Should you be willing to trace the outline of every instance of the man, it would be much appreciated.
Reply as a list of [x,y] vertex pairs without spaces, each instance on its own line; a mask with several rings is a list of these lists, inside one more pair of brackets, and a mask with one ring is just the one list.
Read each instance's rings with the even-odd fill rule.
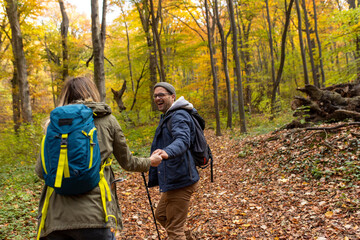
[[194,141],[195,133],[195,124],[192,117],[188,111],[196,111],[191,104],[182,97],[175,101],[176,97],[175,89],[171,84],[164,82],[159,82],[154,87],[154,101],[158,108],[162,113],[159,125],[156,130],[151,149],[152,154],[160,154],[163,159],[162,163],[156,167],[151,167],[149,173],[149,187],[159,186],[161,194],[161,198],[155,212],[156,220],[166,229],[169,240],[186,239],[192,239],[189,231],[185,231],[185,225],[190,203],[190,198],[196,189],[199,175],[192,157],[190,150],[191,143]]

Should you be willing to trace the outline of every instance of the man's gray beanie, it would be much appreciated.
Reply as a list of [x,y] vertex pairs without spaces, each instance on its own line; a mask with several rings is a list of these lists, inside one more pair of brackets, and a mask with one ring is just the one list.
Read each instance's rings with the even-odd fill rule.
[[155,84],[154,89],[158,87],[162,87],[166,89],[169,93],[174,94],[176,97],[176,92],[174,87],[170,84],[166,82],[159,82]]

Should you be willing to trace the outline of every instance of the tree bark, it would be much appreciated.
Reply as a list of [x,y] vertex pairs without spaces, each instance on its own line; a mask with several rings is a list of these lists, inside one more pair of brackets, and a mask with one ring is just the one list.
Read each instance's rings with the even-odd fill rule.
[[[106,11],[104,17],[104,10],[103,13],[103,20],[102,25],[100,30],[99,11],[98,0],[91,0],[91,9],[92,31],[92,42],[93,46],[94,66],[94,80],[97,87],[100,93],[101,101],[105,101],[106,94],[105,85],[104,60],[104,47],[105,41],[102,39],[105,39],[105,32],[103,32],[106,26],[105,18],[106,20]],[[106,8],[106,0],[104,0],[104,4],[103,8],[107,9]]]
[[249,17],[245,18],[249,21],[246,25],[243,21],[240,20],[240,16],[241,16],[238,11],[239,6],[235,6],[236,12],[236,17],[238,21],[237,23],[237,27],[239,32],[240,54],[241,58],[242,59],[244,63],[245,77],[247,85],[245,89],[245,96],[244,102],[245,106],[248,106],[248,113],[251,114],[252,112],[252,97],[251,80],[252,66],[250,57],[251,57],[250,53],[249,40],[250,33],[252,22],[253,17]]
[[21,124],[21,113],[20,108],[21,110],[21,104],[19,90],[19,84],[17,76],[16,64],[14,60],[13,63],[13,69],[14,67],[13,73],[13,77],[11,81],[12,89],[12,103],[13,113],[14,131],[17,132]]
[[229,15],[233,37],[232,41],[233,45],[233,55],[234,61],[236,65],[235,72],[236,70],[237,85],[238,95],[239,117],[240,115],[240,128],[242,133],[246,133],[247,132],[246,128],[245,113],[244,106],[243,91],[241,73],[240,61],[238,52],[237,37],[237,32],[235,19],[234,10],[233,0],[227,0],[228,4],[229,11]]
[[125,15],[125,13],[122,6],[121,2],[119,3],[122,14],[126,32],[127,46],[127,56],[129,67],[130,81],[131,79],[132,92],[135,93],[135,86],[133,78],[132,63],[130,52],[130,41],[129,36],[128,27]]
[[319,36],[318,31],[317,18],[317,14],[315,0],[313,0],[314,19],[314,25],[316,38],[318,47],[319,57],[320,66],[321,76],[322,81],[321,82],[322,84],[320,85],[325,86],[325,75],[323,63],[322,52],[321,42]]
[[148,59],[147,59],[143,66],[142,71],[139,77],[136,82],[136,87],[135,89],[133,102],[130,110],[133,110],[134,107],[136,102],[137,96],[138,91],[140,87],[140,83],[143,77],[144,77],[145,69],[146,65],[148,61]]
[[16,74],[19,85],[20,96],[21,104],[21,112],[23,121],[27,123],[32,123],[32,108],[31,106],[29,88],[27,78],[27,68],[23,45],[22,35],[19,22],[17,7],[17,0],[7,0],[6,10],[11,28],[12,33],[12,37],[11,41],[12,45],[14,58],[16,66]]
[[207,0],[205,0],[206,23],[208,39],[208,44],[210,55],[211,66],[213,79],[214,99],[215,110],[216,118],[216,134],[217,136],[221,136],[220,119],[219,109],[218,102],[218,91],[217,78],[215,66],[215,63],[213,55],[213,48],[211,38],[211,34],[209,18],[209,11],[208,4]]
[[[357,70],[356,75],[357,73],[357,77],[356,81],[360,83],[360,34],[357,34],[355,37],[356,51],[354,52],[355,60],[357,66]],[[356,0],[345,0],[348,2],[350,9],[354,9],[360,6],[360,1]]]
[[[271,64],[271,79],[273,87],[273,91],[278,89],[278,85],[276,85],[275,74],[275,67],[274,52],[273,43],[272,32],[272,28],[270,16],[268,0],[265,0],[267,15],[268,31],[270,32],[268,33],[269,39],[270,56]],[[275,110],[276,94],[276,90],[274,95],[273,93],[271,104],[271,113],[273,117],[275,114]],[[274,96],[274,101],[273,99]]]
[[232,105],[231,86],[229,72],[228,68],[227,49],[227,37],[229,36],[227,33],[226,37],[225,37],[223,28],[221,23],[220,20],[218,8],[218,4],[217,0],[215,0],[215,4],[214,6],[216,22],[219,30],[221,41],[221,48],[222,56],[223,68],[225,76],[226,85],[227,91],[227,108],[228,112],[227,127],[228,128],[232,129]]
[[315,86],[320,87],[318,76],[315,65],[314,61],[313,50],[314,50],[313,41],[311,40],[310,33],[310,29],[307,11],[305,3],[305,0],[301,0],[302,2],[302,6],[304,13],[304,17],[306,33],[306,36],[308,44],[309,55],[311,67],[313,78],[313,82]]
[[63,81],[65,81],[69,74],[69,65],[68,60],[69,62],[68,55],[68,47],[67,42],[68,34],[69,20],[66,11],[65,6],[63,0],[58,0],[59,3],[62,16],[61,31],[62,45],[62,49],[63,57],[62,55],[63,61],[63,66],[62,75]]
[[160,69],[159,73],[160,79],[160,81],[166,81],[166,76],[164,68],[163,54],[160,37],[158,30],[158,26],[159,18],[161,14],[161,0],[159,0],[158,5],[158,15],[159,16],[155,17],[155,13],[153,2],[153,0],[150,0],[150,7],[152,23],[152,28],[154,39],[157,45],[158,53],[160,64],[159,69]]
[[154,91],[153,88],[157,82],[156,67],[157,65],[156,54],[153,41],[150,32],[150,12],[148,4],[148,0],[142,0],[138,2],[134,1],[133,1],[138,11],[144,32],[146,36],[147,45],[148,47],[149,61],[150,81],[149,90],[149,94],[151,105],[152,111],[156,111],[157,110],[157,106],[155,104],[153,100],[153,95]]
[[285,23],[284,30],[282,35],[281,46],[281,53],[280,64],[274,84],[272,89],[271,108],[271,112],[274,113],[275,104],[276,100],[276,95],[278,87],[280,83],[283,71],[285,60],[285,55],[286,39],[289,26],[291,18],[291,12],[294,1],[295,0],[290,0],[289,6],[286,10]]
[[300,8],[299,4],[299,0],[295,0],[296,7],[298,18],[298,26],[299,42],[301,51],[302,63],[303,63],[304,79],[305,84],[309,84],[308,72],[307,68],[306,57],[304,47],[302,32],[302,22]]
[[320,89],[313,85],[307,85],[303,88],[296,89],[308,95],[308,98],[300,97],[295,97],[295,100],[291,104],[292,109],[296,110],[293,116],[302,117],[308,122],[329,121],[335,122],[338,121],[342,121],[346,119],[351,118],[357,121],[360,120],[360,85],[351,83],[349,84],[341,84]]
[[123,95],[127,87],[126,84],[126,80],[124,80],[122,88],[118,91],[117,91],[112,88],[111,89],[112,92],[114,96],[114,100],[115,100],[119,108],[119,111],[122,112],[124,110],[126,110],[126,108],[122,100]]

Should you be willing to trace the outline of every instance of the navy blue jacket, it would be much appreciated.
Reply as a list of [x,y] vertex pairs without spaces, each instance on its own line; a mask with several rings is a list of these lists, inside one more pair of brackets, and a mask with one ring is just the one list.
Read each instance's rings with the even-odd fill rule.
[[[153,140],[151,148],[151,153],[157,149],[163,149],[168,154],[169,158],[167,159],[163,159],[162,163],[157,167],[150,167],[149,174],[149,181],[148,186],[151,187],[159,185],[160,191],[165,192],[185,187],[196,183],[199,179],[199,175],[189,148],[195,137],[195,124],[190,113],[183,109],[176,109],[162,115]],[[167,121],[171,120],[171,132],[169,131]],[[196,111],[194,108],[192,111]]]

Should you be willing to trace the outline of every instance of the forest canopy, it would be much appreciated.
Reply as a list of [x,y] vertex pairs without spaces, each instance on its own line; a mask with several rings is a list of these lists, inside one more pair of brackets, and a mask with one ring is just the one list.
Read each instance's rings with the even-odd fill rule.
[[[92,10],[91,16],[85,15],[69,1],[57,0],[0,0],[0,78],[1,122],[7,125],[32,121],[32,116],[48,112],[56,105],[62,82],[69,76],[85,75],[94,78],[105,101],[116,111],[125,111],[129,120],[136,124],[147,122],[155,109],[152,103],[152,86],[159,81],[166,81],[174,85],[177,90],[177,96],[185,96],[208,119],[217,119],[212,124],[220,135],[220,128],[236,126],[246,131],[245,119],[253,114],[267,114],[275,115],[282,111],[289,111],[291,102],[297,93],[296,89],[310,84],[319,88],[341,83],[358,82],[360,78],[360,15],[359,0],[226,0],[203,0],[199,1],[183,0],[119,0],[87,1]],[[111,22],[105,18],[110,14],[114,18]]]

